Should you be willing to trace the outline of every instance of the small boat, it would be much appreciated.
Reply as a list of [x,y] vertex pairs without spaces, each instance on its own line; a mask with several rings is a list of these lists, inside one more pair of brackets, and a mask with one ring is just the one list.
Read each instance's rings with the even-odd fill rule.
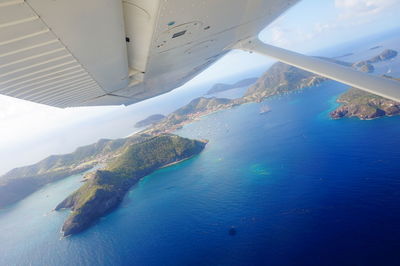
[[259,115],[260,114],[265,114],[271,111],[271,110],[267,105],[263,105],[260,109]]

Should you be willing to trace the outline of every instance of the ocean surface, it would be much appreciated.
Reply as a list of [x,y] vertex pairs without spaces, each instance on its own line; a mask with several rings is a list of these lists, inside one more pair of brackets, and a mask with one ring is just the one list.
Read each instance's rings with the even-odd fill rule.
[[[49,185],[18,203],[0,212],[0,265],[263,265],[398,265],[400,258],[400,116],[369,121],[353,119],[331,120],[327,114],[336,106],[335,98],[345,90],[346,86],[330,81],[320,86],[306,89],[301,92],[272,98],[260,104],[249,104],[215,113],[185,127],[176,133],[182,136],[209,139],[209,144],[200,155],[180,164],[156,171],[133,187],[119,208],[84,233],[60,240],[60,229],[69,212],[50,212],[58,203],[80,186],[81,175],[76,175]],[[272,111],[261,116],[259,112],[262,105],[268,105]],[[236,230],[236,236],[228,233],[233,226]]]

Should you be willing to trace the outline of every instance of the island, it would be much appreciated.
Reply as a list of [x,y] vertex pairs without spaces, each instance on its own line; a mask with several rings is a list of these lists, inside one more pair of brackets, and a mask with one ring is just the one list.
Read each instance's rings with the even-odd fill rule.
[[[352,87],[337,99],[337,102],[341,104],[340,106],[330,113],[331,118],[336,119],[347,117],[352,117],[364,120],[368,120],[386,116],[400,115],[400,103],[360,90],[356,88]],[[358,70],[371,73],[375,70],[373,64],[392,59],[396,57],[398,53],[397,51],[390,49],[385,49],[383,52],[367,60],[356,62],[352,66]],[[400,80],[384,74],[383,77],[400,81]],[[380,46],[370,48],[375,49],[380,48]]]
[[369,60],[368,59],[369,63],[376,63],[389,60],[395,58],[398,54],[399,53],[395,50],[391,49],[386,49],[378,55],[374,57]]
[[213,85],[211,89],[209,90],[208,91],[206,95],[209,95],[225,91],[233,89],[245,87],[249,86],[253,84],[257,81],[257,78],[246,78],[248,79],[244,79],[232,84],[218,83]]
[[255,84],[248,88],[243,97],[236,102],[238,103],[257,102],[261,102],[267,98],[276,95],[289,93],[306,87],[318,85],[327,79],[317,75],[283,63],[278,62],[273,65],[259,78]]
[[199,118],[220,110],[227,109],[231,108],[240,104],[238,101],[224,98],[219,98],[213,97],[209,98],[205,97],[200,97],[193,100],[184,106],[176,110],[170,114],[164,119],[154,125],[143,132],[147,134],[154,135],[166,133],[170,133],[182,127],[187,124],[197,120]]
[[[400,103],[379,96],[354,88],[350,88],[349,90],[340,96],[336,101],[342,104],[336,109],[329,114],[333,119],[337,119],[345,117],[354,117],[358,118],[362,120],[368,120],[377,118],[385,116],[392,116],[400,114]],[[382,77],[394,79],[393,77],[387,76],[385,75]],[[400,79],[396,80],[400,81]]]
[[354,54],[355,53],[347,53],[340,55],[333,58],[337,59],[350,56]]
[[398,52],[394,50],[390,49],[385,49],[384,51],[377,55],[367,60],[360,61],[353,64],[353,67],[362,71],[370,73],[374,71],[374,68],[372,64],[373,64],[389,60],[394,58],[397,56]]
[[114,139],[116,140],[101,139],[96,143],[78,148],[72,153],[61,155],[53,155],[46,158],[35,164],[13,169],[4,175],[0,177],[0,208],[3,208],[24,198],[39,189],[45,185],[75,174],[84,172],[118,155],[115,152],[126,144],[131,142],[140,141],[140,137],[136,136],[128,139]]
[[369,50],[373,50],[383,47],[379,45],[378,46],[374,46],[370,48],[369,49]]
[[140,128],[149,126],[154,124],[160,121],[165,118],[165,116],[161,114],[156,114],[149,116],[142,120],[137,122],[134,126],[136,127],[134,128]]
[[97,170],[93,176],[87,180],[84,185],[58,205],[55,209],[58,210],[68,208],[73,210],[65,222],[62,228],[63,235],[67,236],[81,232],[86,229],[101,217],[109,213],[119,205],[127,191],[142,178],[160,168],[186,160],[200,153],[208,141],[192,140],[174,135],[159,135],[161,136],[150,137],[145,141],[128,146],[120,156],[108,164],[104,170]]
[[367,61],[361,61],[354,64],[353,63],[353,67],[359,70],[360,71],[368,73],[371,73],[375,71],[375,69],[373,65]]

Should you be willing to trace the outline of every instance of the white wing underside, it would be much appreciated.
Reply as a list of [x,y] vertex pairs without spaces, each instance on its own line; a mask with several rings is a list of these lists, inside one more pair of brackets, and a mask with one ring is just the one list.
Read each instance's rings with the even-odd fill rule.
[[131,104],[162,94],[182,85],[220,58],[238,43],[258,35],[261,30],[299,0],[122,0],[0,0],[0,94],[58,107]]

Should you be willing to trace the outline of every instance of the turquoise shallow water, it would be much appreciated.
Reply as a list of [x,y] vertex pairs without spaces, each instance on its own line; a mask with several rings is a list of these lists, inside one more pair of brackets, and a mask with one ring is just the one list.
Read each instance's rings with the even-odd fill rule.
[[[71,192],[80,186],[80,176],[74,176],[46,187],[17,204],[0,212],[0,265],[7,265],[340,265],[394,265],[399,261],[400,235],[400,181],[399,177],[400,141],[400,117],[395,117],[369,121],[359,121],[355,119],[330,120],[327,112],[336,106],[334,100],[346,87],[334,82],[328,82],[319,87],[307,89],[300,93],[273,98],[265,102],[272,110],[269,114],[259,115],[260,104],[247,104],[236,108],[215,113],[176,132],[182,136],[210,139],[204,153],[183,163],[160,170],[145,178],[131,190],[119,208],[82,234],[61,240],[59,230],[69,211],[48,213]],[[231,237],[228,232],[233,225],[238,233]]]

